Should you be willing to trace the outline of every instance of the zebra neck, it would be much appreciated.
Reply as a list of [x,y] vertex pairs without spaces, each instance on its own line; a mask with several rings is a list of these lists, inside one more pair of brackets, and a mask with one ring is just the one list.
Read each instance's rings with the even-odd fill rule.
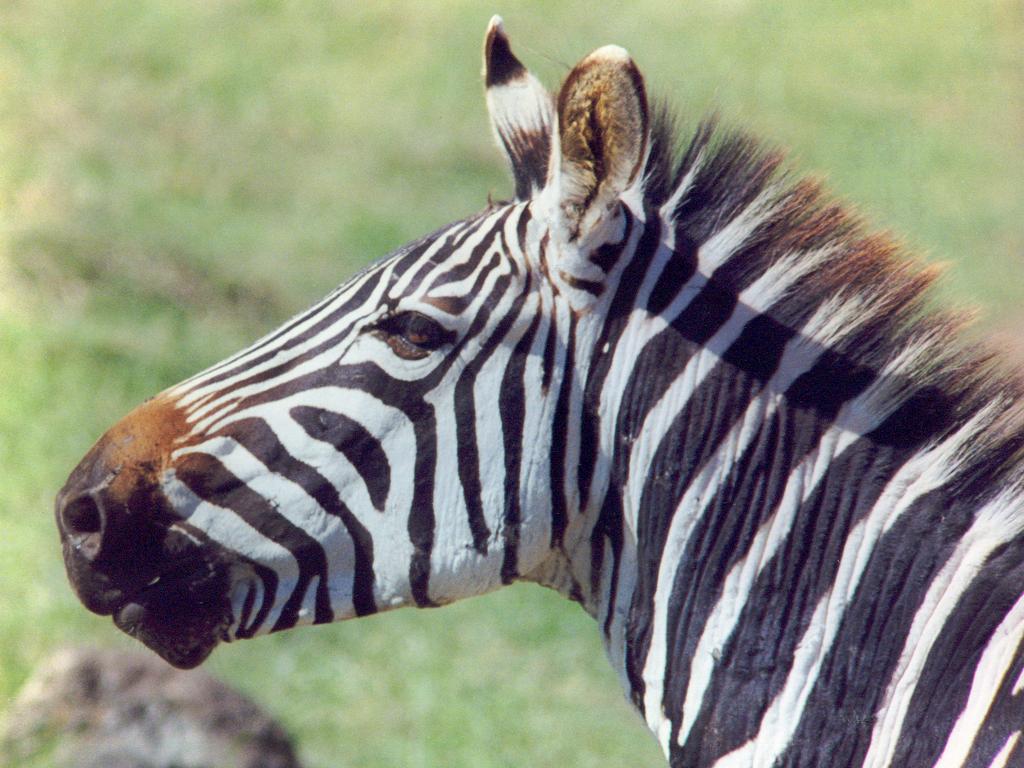
[[[873,239],[846,241],[829,216],[795,218],[752,174],[725,211],[708,190],[736,173],[703,173],[695,167],[657,212],[634,210],[620,254],[601,254],[610,268],[594,312],[580,317],[570,348],[569,396],[558,407],[562,450],[553,451],[552,497],[564,487],[568,521],[552,539],[552,556],[532,577],[578,600],[599,622],[613,666],[674,765],[834,764],[933,765],[944,745],[935,738],[914,739],[917,723],[929,723],[930,734],[951,734],[975,693],[974,676],[995,672],[1011,682],[992,706],[1001,740],[1021,723],[1024,685],[1024,470],[1020,462],[1024,433],[1005,413],[1020,397],[1018,388],[972,372],[981,366],[956,341],[956,320],[923,313],[920,296],[929,280],[896,270]],[[789,203],[812,204],[815,192],[795,190]]]
[[[954,581],[968,606],[997,582],[1006,597],[980,621],[976,654],[1016,609],[1024,563],[1024,507],[1016,484],[1004,494],[977,490],[989,468],[1002,467],[998,450],[987,456],[986,436],[1006,405],[998,400],[965,414],[953,394],[907,384],[919,362],[913,349],[876,372],[864,371],[807,343],[820,335],[815,325],[835,321],[824,316],[808,322],[808,336],[785,334],[770,322],[754,333],[758,318],[748,319],[725,348],[710,347],[688,333],[665,333],[636,346],[624,328],[618,340],[634,359],[630,376],[605,376],[619,388],[614,408],[597,408],[596,419],[581,430],[596,442],[580,451],[580,471],[590,485],[572,556],[583,603],[599,622],[609,655],[630,697],[673,759],[686,766],[697,756],[749,749],[769,735],[781,746],[804,730],[847,727],[860,755],[871,742],[871,715],[894,690],[858,682],[897,680],[914,652],[925,661],[927,680],[970,679],[978,656],[950,656],[961,634],[980,620],[953,600],[935,605],[942,585]],[[983,580],[975,578],[980,562],[990,569]],[[999,546],[1003,563],[986,564]],[[827,724],[816,712],[838,713]],[[951,560],[960,571],[942,572]],[[955,720],[956,707],[942,715]]]

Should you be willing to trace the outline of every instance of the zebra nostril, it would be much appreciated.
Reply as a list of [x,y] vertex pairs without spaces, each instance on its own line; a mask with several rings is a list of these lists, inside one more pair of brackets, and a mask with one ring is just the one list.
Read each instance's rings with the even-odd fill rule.
[[103,523],[102,514],[95,500],[89,495],[82,495],[66,503],[61,510],[61,524],[63,529],[67,534],[75,536],[84,536],[101,532]]

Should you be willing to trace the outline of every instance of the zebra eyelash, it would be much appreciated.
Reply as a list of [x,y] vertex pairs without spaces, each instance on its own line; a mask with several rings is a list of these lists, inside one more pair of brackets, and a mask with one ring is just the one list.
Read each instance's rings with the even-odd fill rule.
[[456,340],[456,332],[447,329],[436,320],[420,312],[410,310],[394,312],[385,316],[371,327],[371,332],[386,343],[400,357],[407,360],[418,360],[426,358],[432,352],[452,343]]

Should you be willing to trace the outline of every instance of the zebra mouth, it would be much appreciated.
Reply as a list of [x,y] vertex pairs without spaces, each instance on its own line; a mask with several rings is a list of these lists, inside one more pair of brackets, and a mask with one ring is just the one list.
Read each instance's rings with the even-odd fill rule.
[[140,641],[173,666],[183,669],[194,668],[203,662],[220,642],[230,640],[227,630],[234,619],[228,595],[228,570],[208,564],[198,572],[192,568],[171,572],[154,578],[141,590],[113,610],[113,622],[122,631]]

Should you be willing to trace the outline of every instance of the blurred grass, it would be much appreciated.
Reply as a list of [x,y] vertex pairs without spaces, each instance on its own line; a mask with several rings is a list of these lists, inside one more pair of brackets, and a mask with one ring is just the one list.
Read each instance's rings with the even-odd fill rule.
[[[1024,23],[1019,2],[915,2],[638,2],[631,11],[596,10],[592,3],[507,2],[491,9],[466,2],[298,3],[270,0],[162,3],[154,1],[14,2],[0,5],[0,710],[48,649],[80,639],[128,646],[111,625],[79,608],[65,582],[51,518],[52,497],[71,467],[106,426],[147,396],[233,351],[314,299],[373,257],[507,193],[511,186],[491,141],[479,81],[481,35],[491,12],[502,12],[517,52],[553,87],[577,58],[607,41],[627,46],[645,71],[652,94],[668,94],[687,125],[711,108],[793,150],[798,167],[828,176],[833,188],[930,258],[951,263],[946,292],[955,301],[985,306],[988,326],[1024,321]],[[407,611],[218,649],[209,664],[285,719],[310,766],[546,766],[661,765],[658,750],[624,702],[589,619],[561,599],[536,588],[518,587],[439,611]]]

